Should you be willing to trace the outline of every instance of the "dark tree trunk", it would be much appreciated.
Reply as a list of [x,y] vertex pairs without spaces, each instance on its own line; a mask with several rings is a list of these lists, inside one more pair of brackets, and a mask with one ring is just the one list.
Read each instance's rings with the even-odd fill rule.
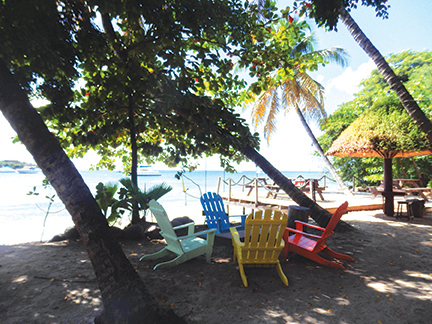
[[[133,102],[132,98],[130,98],[129,103],[128,111],[129,127],[131,142],[131,180],[134,185],[138,188],[138,179],[137,175],[138,161],[138,152],[136,139],[136,135],[134,115]],[[133,205],[131,224],[139,224],[140,221],[138,203],[134,200]]]
[[104,311],[98,319],[100,323],[185,323],[182,319],[177,317],[170,311],[162,312],[155,299],[150,295],[141,279],[124,254],[120,245],[110,234],[108,225],[89,189],[84,182],[81,176],[61,147],[57,139],[51,134],[39,115],[30,103],[26,95],[15,80],[4,62],[0,59],[0,109],[34,159],[54,188],[70,214],[86,248],[97,278],[101,292],[104,306]]
[[[255,150],[249,146],[247,146],[241,151],[245,156],[252,161],[266,173],[285,193],[289,195],[291,199],[299,205],[310,209],[312,218],[322,227],[326,227],[332,215],[331,213],[324,209],[308,197],[300,190],[287,178],[269,162]],[[342,221],[340,221],[336,229],[342,231],[351,229],[350,225]]]
[[362,31],[350,15],[344,9],[340,16],[342,21],[355,40],[359,45],[374,62],[385,80],[395,92],[399,98],[403,106],[413,120],[422,131],[426,134],[431,147],[432,145],[432,122],[427,117],[410,94],[380,53],[377,49]]
[[385,158],[384,161],[384,193],[383,191],[384,197],[384,213],[388,216],[393,216],[394,214],[394,200],[393,187],[392,164],[392,158]]
[[339,186],[344,192],[345,194],[350,195],[352,196],[353,194],[346,185],[341,178],[325,154],[321,146],[312,132],[303,115],[303,114],[300,109],[296,109],[296,110],[301,122],[307,133],[311,139],[316,149],[323,160],[327,168],[331,173],[335,179],[335,180]]

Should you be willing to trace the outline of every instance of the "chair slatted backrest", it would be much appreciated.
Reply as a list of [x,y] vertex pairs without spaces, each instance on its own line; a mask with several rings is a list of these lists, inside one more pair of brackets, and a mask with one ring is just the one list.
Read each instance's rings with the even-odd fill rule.
[[244,245],[242,248],[242,253],[243,263],[254,264],[273,264],[277,262],[282,248],[281,242],[288,220],[287,215],[279,211],[275,211],[268,209],[263,212],[262,210],[258,210],[248,216],[245,223],[245,234]]
[[229,219],[225,210],[223,201],[222,197],[218,194],[213,192],[207,192],[202,195],[200,199],[206,218],[207,226],[211,229],[216,229],[219,231],[229,231],[230,225]]
[[154,200],[149,201],[149,208],[156,219],[159,226],[161,230],[160,234],[164,237],[170,250],[179,253],[183,253],[183,249],[179,241],[171,223],[164,208],[160,204]]
[[345,203],[341,204],[335,212],[330,220],[321,236],[322,237],[318,240],[317,247],[315,248],[319,248],[323,245],[324,245],[328,238],[332,235],[335,228],[338,223],[343,215],[347,212],[348,202],[343,202]]

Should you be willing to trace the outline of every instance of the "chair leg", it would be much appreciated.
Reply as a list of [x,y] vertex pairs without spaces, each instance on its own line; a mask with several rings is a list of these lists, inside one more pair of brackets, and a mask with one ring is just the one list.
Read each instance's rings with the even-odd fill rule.
[[278,273],[280,278],[285,285],[286,286],[288,286],[289,285],[288,280],[284,273],[283,272],[282,268],[279,262],[276,265],[276,269]]
[[188,260],[189,259],[183,258],[185,257],[184,253],[183,255],[180,255],[173,259],[165,262],[162,262],[156,265],[153,269],[154,270],[158,269],[156,268],[162,269],[171,267],[182,263]]
[[237,264],[239,265],[239,269],[242,280],[245,287],[249,287],[248,286],[247,278],[244,271],[244,267],[242,263]]
[[155,253],[147,255],[142,256],[139,260],[139,261],[146,260],[154,260],[165,256],[169,254],[170,252],[166,247],[161,250]]
[[289,231],[286,230],[283,235],[284,246],[282,252],[283,260],[287,260],[289,249],[289,244],[288,240],[289,235]]
[[213,248],[212,246],[208,246],[206,252],[206,259],[207,263],[211,263],[211,259]]
[[337,269],[341,269],[344,270],[345,268],[344,266],[340,264],[333,261],[330,261],[323,258],[317,254],[312,254],[307,258],[309,258],[314,261],[325,266],[330,267]]
[[326,248],[322,250],[322,252],[334,258],[344,260],[353,261],[355,260],[351,257],[347,255],[336,252],[327,247]]

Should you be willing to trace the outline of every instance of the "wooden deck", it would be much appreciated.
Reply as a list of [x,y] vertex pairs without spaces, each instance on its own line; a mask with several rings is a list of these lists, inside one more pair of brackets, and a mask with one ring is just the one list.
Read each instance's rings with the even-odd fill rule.
[[[263,182],[258,182],[257,180],[252,184],[244,184],[242,190],[244,191],[236,191],[230,186],[231,182],[228,183],[228,191],[224,193],[219,192],[220,185],[218,185],[218,189],[217,191],[227,205],[240,206],[244,208],[253,210],[258,209],[262,210],[267,209],[280,210],[287,213],[289,206],[297,206],[297,204],[284,193],[275,187],[275,185],[269,185]],[[370,199],[362,199],[358,201],[354,200],[348,205],[348,211],[382,210],[383,204],[381,200],[374,201],[371,194]],[[341,203],[349,198],[342,195],[336,199],[329,194],[327,199],[322,186],[319,193],[321,201],[317,202],[321,207],[327,210],[331,213],[334,213]]]

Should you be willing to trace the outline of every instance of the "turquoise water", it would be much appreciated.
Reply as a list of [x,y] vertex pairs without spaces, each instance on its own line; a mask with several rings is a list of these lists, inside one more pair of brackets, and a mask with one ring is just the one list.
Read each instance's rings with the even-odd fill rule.
[[[35,241],[39,241],[43,232],[42,240],[47,241],[57,234],[63,233],[66,228],[73,226],[72,219],[59,199],[56,197],[46,220],[45,230],[43,224],[49,202],[48,197],[56,194],[52,188],[44,189],[42,186],[43,174],[0,174],[0,244],[9,244]],[[226,181],[229,177],[236,183],[244,175],[249,178],[260,177],[265,177],[265,174],[252,171],[248,171],[231,174],[220,171],[197,171],[185,174],[183,181],[175,178],[176,171],[160,171],[161,176],[141,177],[137,178],[141,189],[149,188],[156,184],[164,182],[173,187],[172,191],[158,201],[163,205],[171,219],[177,217],[188,216],[198,223],[203,223],[204,219],[199,198],[202,193],[209,191],[216,191],[219,176]],[[96,185],[100,182],[115,182],[125,176],[120,173],[107,171],[82,171],[81,174],[90,189],[94,194]],[[312,178],[319,179],[323,176],[323,172],[304,172],[283,172],[288,178],[296,178],[299,174],[306,178]],[[35,187],[40,196],[27,195]],[[327,181],[328,189],[336,188],[334,182]],[[122,227],[128,225],[128,219],[118,226]],[[227,190],[226,186],[221,185],[221,192]],[[230,212],[236,212],[232,208]]]

